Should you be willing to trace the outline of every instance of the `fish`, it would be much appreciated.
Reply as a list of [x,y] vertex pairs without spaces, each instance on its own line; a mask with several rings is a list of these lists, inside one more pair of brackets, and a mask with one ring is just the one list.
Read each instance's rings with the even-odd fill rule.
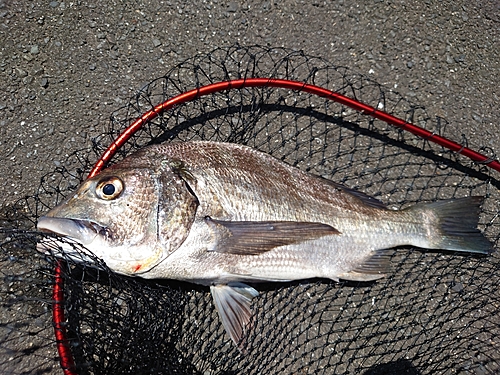
[[[407,246],[483,254],[493,252],[492,244],[477,227],[484,197],[474,196],[417,204],[401,210],[391,209],[378,199],[325,178],[305,172],[261,151],[239,144],[204,141],[191,141],[147,146],[83,182],[72,195],[38,219],[38,230],[76,241],[105,263],[108,268],[120,274],[151,279],[171,279],[191,282],[208,286],[223,326],[231,339],[242,351],[244,338],[251,324],[251,301],[260,293],[253,287],[260,282],[284,282],[317,278],[358,281],[375,281],[390,273],[390,249]],[[77,257],[74,248],[61,241],[62,253],[81,261],[86,257]],[[38,246],[41,251],[48,250],[42,241]]]

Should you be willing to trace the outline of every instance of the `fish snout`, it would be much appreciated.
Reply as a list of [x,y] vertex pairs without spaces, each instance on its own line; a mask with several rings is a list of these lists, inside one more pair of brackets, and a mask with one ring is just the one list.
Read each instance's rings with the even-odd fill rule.
[[66,237],[68,237],[78,241],[83,245],[88,245],[100,234],[106,233],[106,228],[94,222],[86,220],[43,216],[39,218],[37,225],[39,231],[51,233]]

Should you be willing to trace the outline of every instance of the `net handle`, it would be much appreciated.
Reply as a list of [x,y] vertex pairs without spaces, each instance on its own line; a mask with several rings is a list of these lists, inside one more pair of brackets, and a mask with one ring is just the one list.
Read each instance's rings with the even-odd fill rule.
[[[96,163],[88,176],[89,179],[99,173],[115,154],[145,123],[154,119],[162,113],[176,106],[196,99],[200,97],[227,90],[255,87],[274,87],[310,93],[344,105],[364,114],[380,120],[465,156],[477,163],[483,164],[495,170],[500,172],[500,166],[499,162],[460,144],[382,111],[336,92],[314,85],[292,80],[265,78],[247,78],[219,82],[200,87],[175,96],[158,105],[137,119],[122,132],[110,145]],[[73,358],[71,352],[69,342],[66,336],[64,310],[64,282],[62,276],[62,264],[57,262],[55,268],[55,283],[53,289],[53,320],[57,346],[61,365],[65,375],[77,375]]]

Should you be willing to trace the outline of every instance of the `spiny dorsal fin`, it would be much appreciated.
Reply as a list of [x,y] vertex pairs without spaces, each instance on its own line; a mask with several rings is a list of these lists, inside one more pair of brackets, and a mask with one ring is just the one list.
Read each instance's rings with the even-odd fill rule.
[[205,221],[212,229],[216,235],[216,243],[215,248],[211,251],[243,255],[256,255],[270,250],[276,247],[298,243],[318,238],[329,235],[337,235],[341,233],[329,225],[321,223],[307,222],[270,221],[264,222],[242,221],[219,221],[206,216]]

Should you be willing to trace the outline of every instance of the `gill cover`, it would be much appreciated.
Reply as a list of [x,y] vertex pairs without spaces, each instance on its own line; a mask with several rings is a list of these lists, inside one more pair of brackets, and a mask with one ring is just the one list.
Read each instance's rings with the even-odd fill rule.
[[165,161],[161,163],[159,173],[157,179],[159,197],[158,198],[157,222],[158,228],[158,240],[164,250],[164,258],[168,256],[180,246],[187,237],[194,222],[199,201],[192,191],[186,180],[194,179],[180,161]]

